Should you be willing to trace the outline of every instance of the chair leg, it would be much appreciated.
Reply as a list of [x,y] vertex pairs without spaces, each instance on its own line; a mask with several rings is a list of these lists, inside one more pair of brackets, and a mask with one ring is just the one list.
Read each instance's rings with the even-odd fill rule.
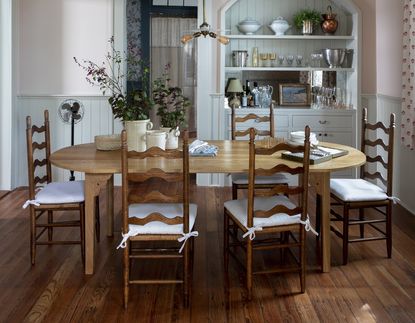
[[391,258],[392,252],[392,202],[389,202],[386,208],[386,233],[387,237],[386,238],[387,248],[387,252],[388,258]]
[[85,266],[85,205],[83,205],[85,204],[81,205],[79,210],[80,212],[80,233],[81,249],[82,261]]
[[225,208],[224,215],[224,250],[223,248],[224,256],[224,264],[225,274],[229,273],[228,272],[229,260],[229,223],[230,225],[229,217],[228,217],[226,209]]
[[184,260],[183,271],[183,278],[184,302],[184,307],[189,307],[189,244],[186,244],[184,248],[184,255],[183,262]]
[[126,248],[124,248],[124,268],[123,272],[124,288],[124,297],[123,301],[124,305],[124,309],[127,309],[128,304],[129,292],[129,285],[130,265],[129,251],[130,249],[130,241],[127,241],[126,246]]
[[305,229],[302,225],[300,232],[300,259],[301,272],[300,270],[300,279],[301,293],[305,293],[306,267],[306,259],[305,252],[306,236]]
[[248,239],[247,237],[246,248],[246,281],[247,295],[247,299],[250,300],[252,299],[252,267],[253,249],[253,245],[252,240]]
[[[364,215],[364,208],[359,208],[359,220],[362,221],[363,221],[365,216]],[[359,226],[360,232],[360,238],[364,238],[364,224],[360,224]]]
[[235,200],[239,197],[238,196],[237,191],[238,191],[237,186],[236,184],[232,183],[232,199]]
[[344,205],[343,218],[343,265],[346,265],[348,261],[348,254],[349,226],[349,208],[347,204]]
[[100,242],[100,219],[99,202],[99,196],[96,196],[95,199],[95,226],[96,238],[97,242]]
[[31,205],[30,210],[30,236],[31,264],[34,265],[35,265],[36,248],[36,213],[33,207]]
[[316,194],[316,230],[319,234],[316,237],[317,242],[320,238],[321,228],[321,196],[318,194]]
[[[49,225],[53,223],[53,211],[51,210],[49,210],[47,211],[48,215],[48,223]],[[48,227],[48,241],[52,241],[53,239],[53,227],[49,226],[51,227]]]

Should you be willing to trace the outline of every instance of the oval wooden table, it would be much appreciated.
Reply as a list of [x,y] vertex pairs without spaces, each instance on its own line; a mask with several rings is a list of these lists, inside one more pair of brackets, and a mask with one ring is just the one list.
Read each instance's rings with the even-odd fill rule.
[[[85,274],[94,274],[94,236],[95,232],[94,217],[94,200],[102,187],[106,186],[108,190],[107,211],[108,226],[107,232],[108,236],[113,236],[113,218],[114,214],[113,199],[113,175],[121,172],[121,157],[120,150],[112,151],[97,151],[94,143],[78,145],[61,149],[51,155],[50,160],[53,165],[59,167],[85,173],[85,205],[86,211],[85,234]],[[330,181],[330,172],[363,165],[366,161],[366,156],[360,151],[348,146],[329,143],[321,143],[322,146],[330,147],[348,151],[348,154],[319,164],[310,166],[310,184],[315,186],[317,192],[321,197],[321,220],[322,266],[323,273],[330,271]],[[248,171],[248,141],[226,141],[209,141],[209,143],[218,146],[219,150],[218,155],[214,157],[190,157],[190,173],[235,173]],[[174,170],[179,168],[179,164],[171,163],[165,164],[158,161],[149,162],[142,160],[131,165],[133,171],[144,172],[151,168],[157,167],[167,170]],[[256,166],[265,168],[275,165],[275,159],[279,159],[281,163],[293,166],[299,163],[283,159],[276,154],[271,156],[262,156],[256,160]]]

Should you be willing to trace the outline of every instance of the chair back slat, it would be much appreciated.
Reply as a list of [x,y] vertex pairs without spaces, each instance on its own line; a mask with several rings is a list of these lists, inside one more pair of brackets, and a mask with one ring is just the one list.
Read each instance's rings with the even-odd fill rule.
[[[381,121],[374,124],[368,123],[367,116],[367,109],[364,107],[362,114],[361,151],[366,154],[366,164],[361,166],[360,173],[360,177],[364,179],[379,180],[385,186],[387,195],[392,197],[393,169],[394,132],[395,130],[395,114],[390,114],[389,127],[386,127]],[[368,139],[370,136],[370,132],[376,135],[380,135],[379,130],[385,134],[382,138]],[[385,169],[386,173],[386,179],[378,169],[378,165]],[[370,153],[377,151],[374,155]],[[388,156],[383,156],[385,152]],[[373,172],[373,168],[375,168],[376,172]],[[386,138],[387,142],[384,141]]]
[[46,175],[42,177],[36,176],[33,181],[35,185],[35,188],[37,184],[39,184],[48,183],[48,179],[47,175]]
[[280,184],[276,185],[272,188],[268,189],[258,190],[255,191],[255,196],[264,196],[285,195],[297,195],[302,193],[303,189],[300,187],[291,187],[287,185],[284,183],[285,184]]
[[46,165],[47,165],[47,160],[45,159],[40,160],[36,159],[37,160],[34,160],[33,164],[34,168],[38,167],[42,167]]
[[263,218],[267,218],[273,215],[281,213],[286,214],[293,216],[292,215],[300,214],[302,211],[302,207],[296,207],[292,209],[289,208],[283,205],[276,205],[276,206],[270,209],[265,211],[263,210],[258,210],[254,211],[254,217]]
[[173,218],[169,218],[160,213],[155,212],[148,215],[144,218],[143,219],[139,218],[130,218],[129,222],[130,224],[139,225],[145,225],[151,222],[156,221],[162,222],[170,225],[174,225],[181,224],[183,221],[182,217],[178,216],[177,216]]
[[364,177],[369,179],[380,180],[385,186],[386,187],[388,182],[387,181],[382,175],[380,172],[371,173],[369,172],[364,172]]
[[[136,224],[143,225],[152,221],[159,221],[168,224],[183,224],[183,228],[184,232],[188,232],[189,228],[189,174],[188,135],[187,131],[183,131],[183,143],[181,149],[168,150],[164,150],[158,147],[152,147],[142,152],[128,151],[127,142],[127,135],[125,131],[122,131],[122,203],[123,225],[123,232],[128,232],[129,224]],[[162,214],[155,211],[144,220],[128,216],[129,208],[129,204],[145,204],[147,203],[181,203],[183,207],[183,216],[178,216],[172,219],[165,214]],[[156,168],[152,168],[144,172],[134,171],[134,163],[138,160],[143,160],[149,164],[154,163]],[[168,164],[173,163],[180,165],[180,169],[173,172],[166,172],[159,168],[159,164]],[[145,191],[145,186],[147,182],[152,182],[160,183],[159,190],[155,190],[148,192]],[[172,183],[176,183],[176,187],[172,189]]]
[[366,161],[369,162],[378,162],[383,165],[384,168],[387,169],[388,165],[386,161],[379,155],[378,155],[374,157],[368,156],[366,156]]
[[281,164],[269,169],[265,169],[259,168],[255,170],[255,176],[270,176],[276,173],[280,173],[282,172],[289,173],[293,175],[302,173],[303,172],[303,168],[302,167],[298,167],[292,168],[286,165],[282,164]]
[[[36,184],[50,183],[52,180],[52,176],[50,160],[50,138],[49,115],[48,110],[44,110],[44,124],[41,126],[32,125],[32,121],[30,116],[26,116],[26,136],[27,150],[28,172],[29,196],[30,200],[35,198]],[[44,134],[43,142],[35,142],[32,136],[36,133]],[[42,167],[46,167],[45,175],[41,177],[36,175],[36,170]],[[34,159],[34,150],[39,150],[44,155],[42,159]],[[37,153],[38,156],[41,153]]]
[[133,190],[131,190],[128,196],[128,202],[131,203],[151,203],[155,202],[170,203],[179,203],[183,201],[183,196],[181,195],[170,195],[164,194],[158,191],[152,191],[146,194],[142,194],[138,193]]
[[[267,148],[262,147],[258,148],[255,147],[255,135],[256,133],[254,128],[250,128],[249,156],[248,191],[248,206],[247,227],[253,227],[253,217],[266,218],[278,213],[283,213],[291,215],[301,214],[301,219],[305,221],[307,214],[308,186],[309,168],[310,140],[309,142],[310,133],[310,129],[307,125],[305,128],[305,142],[304,146],[296,146],[283,143],[278,143],[274,146]],[[256,169],[255,165],[257,157],[268,156],[282,151],[303,152],[304,156],[302,165],[293,167],[283,164],[277,164],[269,170],[262,169]],[[281,185],[276,185],[272,188],[268,190],[256,189],[255,182],[255,176],[260,174],[263,176],[274,174],[281,172],[287,172],[293,174],[299,174],[299,181],[297,186],[290,187]],[[255,196],[271,196],[289,193],[300,194],[299,204],[292,209],[282,204],[277,204],[266,210],[254,210]],[[274,159],[278,162],[279,158]]]
[[262,123],[268,123],[269,127],[266,129],[260,129],[255,127],[256,135],[274,137],[275,130],[274,121],[274,114],[273,109],[271,104],[269,110],[269,114],[264,116],[260,116],[254,113],[250,113],[242,117],[237,117],[235,111],[235,107],[231,107],[231,139],[234,140],[238,137],[243,137],[250,134],[248,129],[242,131],[237,129],[237,123],[242,124],[250,120],[254,120],[258,125],[258,126]]
[[385,144],[385,142],[381,139],[377,139],[373,141],[373,140],[366,139],[364,143],[365,143],[366,146],[374,147],[376,146],[380,146],[386,151],[388,151],[388,148],[389,146]]
[[128,174],[128,181],[143,182],[154,178],[158,178],[166,182],[173,183],[182,181],[183,174],[181,173],[167,173],[159,169],[152,169],[154,170],[150,170],[145,173],[132,173]]
[[40,127],[33,125],[32,128],[32,136],[35,133],[41,133],[46,131],[46,126],[44,125]]

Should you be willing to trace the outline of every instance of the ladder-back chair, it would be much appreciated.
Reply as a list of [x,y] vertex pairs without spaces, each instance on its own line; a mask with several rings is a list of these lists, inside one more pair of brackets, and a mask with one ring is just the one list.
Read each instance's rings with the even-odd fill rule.
[[[123,221],[122,232],[123,239],[118,247],[124,248],[123,264],[124,270],[124,307],[127,308],[129,295],[129,288],[131,284],[183,284],[184,304],[188,307],[191,289],[191,275],[193,259],[193,237],[198,235],[197,231],[193,231],[197,212],[197,204],[189,204],[189,166],[188,133],[184,130],[182,149],[164,150],[154,146],[143,152],[127,151],[127,136],[124,130],[122,136],[122,213]],[[172,259],[176,258],[181,259],[183,264],[183,274],[181,279],[172,278],[164,279],[151,278],[147,279],[131,279],[132,259]],[[136,161],[153,165],[144,173],[130,171]],[[159,190],[146,191],[146,185],[155,181],[159,184]],[[173,247],[157,247],[156,242],[168,243],[175,242]],[[166,165],[175,165],[175,171],[167,172],[162,169]],[[175,271],[170,273],[175,277]]]
[[[395,115],[391,113],[389,127],[380,122],[373,124],[368,123],[367,116],[367,109],[365,107],[362,116],[361,151],[367,155],[366,164],[360,168],[360,179],[331,179],[330,183],[331,195],[335,202],[331,204],[332,221],[342,221],[342,232],[332,223],[331,230],[343,240],[343,265],[347,264],[348,260],[348,247],[349,243],[379,240],[386,240],[387,252],[388,258],[391,258],[392,248],[392,203],[397,200],[392,196],[393,164],[393,155],[395,120]],[[359,225],[359,237],[350,237],[350,232],[349,227]],[[354,217],[350,214],[352,209],[357,209],[359,213],[358,217]],[[365,226],[370,226],[374,231],[370,234],[365,231]],[[342,207],[342,215],[333,207],[339,205]],[[364,214],[367,208],[374,209],[370,214]],[[379,139],[371,140],[370,133],[374,134]],[[387,144],[381,138],[382,136],[387,138]],[[375,156],[370,155],[376,150]],[[387,154],[386,159],[383,157]]]
[[[310,130],[308,125],[305,129],[305,137],[304,146],[295,146],[285,143],[279,143],[270,148],[257,147],[255,143],[255,129],[250,128],[249,155],[249,171],[248,198],[228,201],[224,203],[224,256],[225,272],[228,272],[229,254],[236,256],[234,247],[240,247],[246,254],[246,285],[249,300],[252,295],[252,274],[278,273],[292,271],[300,273],[301,292],[305,292],[305,231],[311,229],[307,213],[308,180],[309,176]],[[258,250],[283,249],[289,249],[297,247],[299,251],[295,266],[283,266],[253,271],[253,252]],[[258,189],[254,180],[256,175],[269,176],[279,172],[283,172],[299,176],[298,186],[290,186],[278,183],[267,189]],[[279,158],[275,158],[275,166],[269,169],[258,168],[256,164],[257,158],[269,158],[274,154],[278,155],[283,151],[302,152],[305,158],[302,163],[292,162],[293,166],[289,166],[284,163],[278,163]],[[298,203],[294,202],[288,196],[298,196]],[[262,240],[257,238],[266,235]]]
[[[274,114],[272,105],[269,106],[269,114],[260,116],[254,113],[250,113],[242,117],[236,116],[235,107],[232,105],[231,112],[231,139],[235,140],[249,135],[250,128],[243,130],[238,130],[238,125],[250,124],[254,121],[255,126],[251,125],[255,130],[257,136],[274,138],[275,129],[274,122]],[[272,187],[276,184],[287,183],[288,180],[284,174],[274,174],[274,176],[259,176],[255,178],[255,182],[256,188],[262,188],[266,189]],[[248,189],[248,173],[237,173],[231,175],[232,181],[232,199],[238,199],[238,189]]]
[[[44,124],[39,127],[32,124],[30,115],[26,119],[26,129],[27,151],[28,170],[29,200],[22,206],[25,208],[29,206],[30,212],[30,234],[31,264],[35,265],[36,249],[37,245],[72,244],[81,244],[82,258],[84,262],[84,223],[85,219],[84,204],[84,181],[52,182],[52,177],[51,164],[49,159],[51,152],[50,136],[49,115],[48,110],[44,110]],[[60,227],[79,227],[80,231],[80,240],[53,240],[54,229]],[[56,221],[54,218],[54,211],[66,211],[68,210],[74,210],[79,212],[79,219],[75,220],[63,220]],[[97,208],[97,240],[99,231],[99,214]],[[34,136],[41,137],[43,134],[43,142],[35,142]],[[40,239],[47,230],[47,240]],[[38,175],[41,169],[45,169],[43,177]],[[47,215],[47,222],[41,221],[43,215]],[[41,155],[40,159],[36,158]]]

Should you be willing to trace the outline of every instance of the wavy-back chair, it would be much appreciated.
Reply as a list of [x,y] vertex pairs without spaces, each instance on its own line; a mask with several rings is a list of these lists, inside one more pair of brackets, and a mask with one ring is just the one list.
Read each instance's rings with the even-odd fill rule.
[[[342,233],[335,225],[331,224],[331,230],[343,240],[343,265],[347,264],[348,260],[348,247],[349,243],[379,240],[386,240],[387,252],[388,258],[391,258],[392,248],[392,203],[397,200],[392,196],[393,164],[393,155],[395,120],[395,115],[391,113],[389,128],[380,122],[373,124],[368,123],[367,116],[367,110],[365,107],[362,116],[361,151],[367,155],[367,163],[361,167],[359,179],[331,179],[330,183],[331,195],[335,202],[330,205],[335,206],[340,205],[343,211],[340,215],[334,207],[331,207],[332,221],[342,221]],[[355,226],[359,225],[359,237],[350,237],[349,226]],[[381,134],[388,139],[386,144],[380,137],[371,141],[370,132],[376,137]],[[349,212],[353,209],[359,209],[359,214],[357,218],[353,217]],[[365,226],[370,226],[377,235],[369,234],[365,230]],[[365,211],[368,207],[374,210],[368,217]],[[383,168],[383,171],[378,171],[378,168]],[[385,153],[387,155],[385,160],[384,158]]]
[[[182,150],[163,150],[158,147],[152,147],[143,152],[127,151],[127,136],[125,131],[122,131],[122,194],[123,238],[119,246],[124,248],[124,307],[127,308],[129,295],[129,288],[131,284],[183,284],[184,302],[188,307],[190,297],[191,271],[193,260],[193,237],[198,235],[197,231],[192,231],[194,226],[197,212],[197,204],[189,204],[189,167],[188,134],[184,131]],[[183,263],[183,274],[181,279],[172,278],[164,279],[131,279],[132,259],[152,259],[165,259],[180,258]],[[146,163],[154,163],[158,164],[144,173],[133,172],[129,170],[136,161],[142,161]],[[155,180],[161,182],[160,190],[146,192],[139,186]],[[154,245],[157,242],[169,242],[178,241],[177,246],[160,248]],[[167,172],[162,169],[164,165],[176,165],[177,169],[171,172]],[[178,189],[171,189],[170,183],[178,184]],[[145,246],[148,241],[153,245]],[[175,275],[175,271],[170,274]],[[189,243],[185,243],[189,239]]]
[[[310,130],[308,125],[305,129],[305,139],[304,146],[295,146],[284,143],[280,143],[270,148],[257,147],[255,143],[255,129],[250,128],[248,198],[228,201],[224,203],[224,254],[225,272],[228,272],[229,253],[235,255],[233,247],[241,247],[246,253],[246,285],[249,300],[252,295],[252,274],[278,273],[292,271],[300,273],[301,292],[305,292],[305,231],[311,228],[307,213],[307,205],[310,144],[309,140]],[[299,255],[294,266],[285,266],[253,271],[253,251],[271,249],[299,248]],[[279,163],[277,157],[275,166],[269,169],[263,169],[256,166],[257,158],[270,158],[271,155],[280,153],[283,151],[302,152],[305,157],[302,163],[297,163],[292,167]],[[282,172],[300,176],[298,186],[290,186],[278,183],[267,189],[258,189],[254,179],[256,175],[269,176]],[[299,203],[294,202],[286,196],[297,195]],[[263,239],[256,239],[264,235],[268,235]],[[238,234],[240,230],[242,235]]]
[[[238,125],[242,125],[254,122],[256,126],[252,126],[255,130],[257,136],[274,138],[275,127],[274,124],[274,115],[272,105],[269,106],[269,114],[260,116],[254,113],[250,113],[242,117],[236,116],[235,111],[235,107],[232,107],[231,114],[231,139],[234,140],[249,135],[250,128],[243,130],[238,130]],[[284,174],[275,174],[272,176],[257,176],[255,179],[256,188],[262,188],[266,189],[272,187],[276,184],[287,183],[288,180]],[[236,174],[232,174],[232,198],[237,199],[239,189],[248,189],[248,173],[238,173]]]

